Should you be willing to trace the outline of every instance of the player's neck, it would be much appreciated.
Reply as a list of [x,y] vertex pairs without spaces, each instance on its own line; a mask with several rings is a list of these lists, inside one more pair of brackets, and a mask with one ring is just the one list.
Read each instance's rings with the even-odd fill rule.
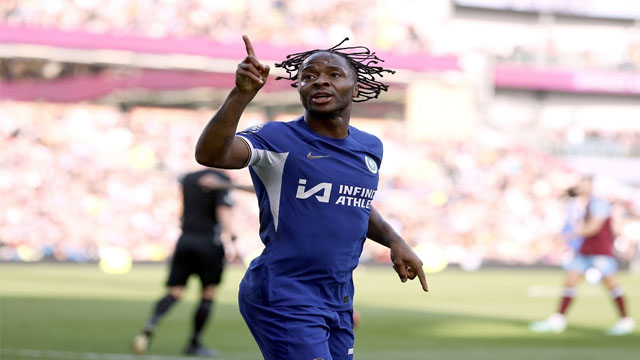
[[305,111],[304,119],[307,125],[315,132],[323,136],[341,139],[348,137],[349,133],[349,128],[350,114],[342,114],[338,115],[334,114],[324,114],[310,113],[309,111]]

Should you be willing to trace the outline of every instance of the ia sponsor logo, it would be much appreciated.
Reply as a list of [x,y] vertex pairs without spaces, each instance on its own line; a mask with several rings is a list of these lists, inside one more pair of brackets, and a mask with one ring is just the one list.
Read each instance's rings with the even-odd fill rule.
[[318,201],[325,203],[329,202],[332,186],[332,184],[324,182],[320,183],[308,190],[305,190],[306,179],[299,179],[299,183],[296,194],[296,198],[302,199],[306,199],[317,193],[322,192],[322,195],[317,195],[315,196]]

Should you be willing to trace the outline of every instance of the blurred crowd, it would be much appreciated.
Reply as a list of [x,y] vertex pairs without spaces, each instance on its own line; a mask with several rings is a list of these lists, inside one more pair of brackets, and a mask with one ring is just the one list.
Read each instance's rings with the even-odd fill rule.
[[565,24],[557,25],[544,20],[520,22],[517,17],[496,20],[457,18],[448,0],[429,1],[411,0],[390,1],[376,0],[328,0],[312,4],[304,0],[237,0],[233,1],[205,0],[112,0],[107,2],[95,0],[5,0],[0,3],[0,19],[6,24],[108,34],[132,34],[157,38],[206,37],[223,43],[237,42],[242,34],[250,34],[254,41],[280,45],[326,46],[338,42],[346,36],[379,50],[390,50],[402,53],[463,54],[473,52],[495,56],[498,61],[533,65],[640,71],[640,32],[628,23],[606,27]]
[[[378,194],[382,209],[391,215],[407,238],[416,245],[423,243],[437,244],[444,249],[449,260],[461,264],[476,264],[480,261],[497,261],[502,263],[527,264],[540,263],[559,264],[567,254],[563,238],[557,235],[566,220],[566,189],[575,183],[580,174],[570,168],[562,159],[543,154],[536,149],[515,144],[493,145],[481,138],[464,142],[410,142],[400,128],[385,130],[381,135],[385,144],[385,156],[381,172],[381,190]],[[632,244],[640,244],[640,193],[636,192],[630,196],[613,195],[613,189],[598,194],[616,203],[617,214],[615,220],[619,237],[619,250],[629,256],[634,252]],[[379,259],[383,260],[386,253],[382,252]]]
[[563,131],[549,131],[545,133],[549,153],[561,156],[605,156],[635,158],[640,158],[640,131],[615,131],[593,130],[586,130],[578,128],[570,128]]
[[[180,194],[178,179],[184,172],[198,168],[193,155],[194,146],[202,128],[212,114],[212,110],[184,110],[137,107],[127,111],[104,105],[31,103],[4,101],[0,115],[0,231],[0,260],[23,261],[51,260],[84,262],[98,260],[102,247],[126,248],[136,261],[162,261],[168,257],[179,234]],[[354,120],[354,125],[378,134],[386,146],[375,206],[412,245],[429,244],[439,247],[450,261],[471,267],[489,261],[517,264],[560,263],[565,252],[564,242],[558,235],[565,217],[564,190],[576,181],[576,175],[559,160],[524,147],[489,146],[480,141],[454,142],[416,142],[408,139],[401,123],[381,120]],[[258,210],[253,194],[236,193],[235,221],[239,230],[239,252],[247,256],[262,247],[258,237]],[[621,252],[629,256],[634,244],[640,244],[640,204],[626,199],[613,199],[616,203],[616,222]],[[388,262],[388,249],[367,241],[362,261]],[[243,117],[241,128],[265,121],[261,114],[246,113]],[[246,184],[250,181],[247,169],[228,172],[234,181]]]
[[5,58],[0,58],[0,82],[13,82],[39,80],[47,80],[70,77],[100,74],[109,68],[112,72],[120,67],[114,66],[107,67],[102,65],[92,64],[68,63],[48,61],[49,60],[33,59]]
[[496,55],[496,60],[501,63],[516,64],[543,67],[570,69],[577,67],[581,69],[589,69],[594,70],[605,69],[621,71],[640,71],[640,39],[634,39],[620,46],[615,56],[605,55],[596,47],[586,46],[581,49],[571,51],[560,49],[555,45],[553,36],[550,36],[543,41],[549,43],[545,45],[516,45],[510,48],[505,53]]

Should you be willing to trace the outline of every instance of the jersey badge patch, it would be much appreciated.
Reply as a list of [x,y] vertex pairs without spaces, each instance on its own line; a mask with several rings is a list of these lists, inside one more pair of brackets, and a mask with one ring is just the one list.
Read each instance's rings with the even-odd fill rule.
[[378,171],[378,167],[375,161],[371,158],[370,157],[365,155],[365,162],[368,169],[371,173],[376,174]]
[[256,133],[266,125],[266,121],[265,123],[258,124],[248,128],[242,131],[244,133]]

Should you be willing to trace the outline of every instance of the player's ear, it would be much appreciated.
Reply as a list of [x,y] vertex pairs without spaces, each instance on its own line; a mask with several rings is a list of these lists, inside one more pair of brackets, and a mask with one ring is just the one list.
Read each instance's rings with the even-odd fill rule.
[[358,96],[359,90],[359,84],[356,84],[354,87],[352,94],[352,99],[354,99]]

